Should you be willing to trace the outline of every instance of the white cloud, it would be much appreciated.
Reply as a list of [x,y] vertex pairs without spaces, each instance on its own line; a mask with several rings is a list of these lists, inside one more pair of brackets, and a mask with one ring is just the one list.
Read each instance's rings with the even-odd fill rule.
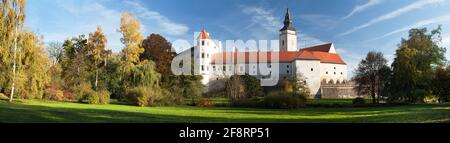
[[407,31],[413,28],[417,28],[425,26],[432,24],[441,23],[439,22],[449,21],[450,19],[450,15],[446,15],[438,17],[437,17],[430,19],[423,20],[416,23],[412,25],[401,28],[391,32],[387,33],[382,36],[374,38],[368,41],[370,41],[378,40],[395,34],[396,34]]
[[383,1],[381,0],[368,0],[368,2],[364,4],[355,6],[354,8],[349,14],[342,18],[342,20],[348,19],[349,18],[356,14],[364,11],[369,8],[379,4]]
[[107,7],[97,1],[78,1],[60,0],[55,2],[56,4],[75,18],[82,18],[82,20],[78,20],[74,23],[69,24],[63,20],[59,21],[55,21],[52,23],[61,27],[59,28],[66,29],[63,31],[60,30],[52,33],[43,33],[46,42],[55,41],[61,42],[66,39],[81,34],[85,34],[87,39],[89,33],[95,31],[96,26],[99,25],[101,26],[108,40],[107,47],[115,51],[120,51],[123,45],[120,41],[121,34],[115,30],[120,27],[120,22],[121,12]]
[[140,17],[146,20],[151,20],[157,23],[157,25],[162,29],[160,30],[169,35],[182,35],[187,34],[188,30],[189,32],[189,27],[183,24],[176,23],[171,20],[165,16],[162,15],[158,12],[149,10],[149,9],[141,5],[139,2],[135,1],[125,1],[125,3],[132,6],[136,11],[139,17]]
[[268,10],[260,7],[245,7],[243,10],[244,13],[250,15],[251,15],[251,19],[252,23],[248,26],[246,27],[248,28],[258,25],[265,29],[267,31],[276,32],[282,27],[282,23],[280,19],[274,16],[271,11]]
[[371,26],[378,23],[395,18],[402,15],[403,14],[409,12],[413,10],[422,8],[429,5],[444,2],[444,0],[419,0],[415,2],[399,9],[391,12],[384,15],[371,20],[368,22],[362,25],[354,27],[351,29],[338,35],[339,36],[343,36],[348,35],[360,30]]

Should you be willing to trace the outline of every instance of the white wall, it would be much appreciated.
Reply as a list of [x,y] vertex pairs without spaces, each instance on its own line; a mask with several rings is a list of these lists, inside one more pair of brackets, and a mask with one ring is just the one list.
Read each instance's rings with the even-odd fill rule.
[[308,86],[310,90],[312,95],[316,95],[320,94],[320,85],[321,87],[320,80],[320,74],[321,70],[320,65],[321,65],[320,61],[316,60],[297,60],[293,63],[295,63],[295,67],[297,75],[298,74],[302,74],[305,79],[306,77],[306,81]]
[[326,80],[328,83],[331,79],[332,80],[337,83],[338,79],[341,83],[343,80],[347,80],[347,65],[339,64],[326,63],[322,63],[320,67],[321,69],[321,74],[320,72],[321,78],[320,82],[321,81]]
[[[286,30],[288,31],[282,31],[280,35],[280,51],[297,51],[297,40],[296,31]],[[283,42],[284,40],[284,44],[283,46]]]

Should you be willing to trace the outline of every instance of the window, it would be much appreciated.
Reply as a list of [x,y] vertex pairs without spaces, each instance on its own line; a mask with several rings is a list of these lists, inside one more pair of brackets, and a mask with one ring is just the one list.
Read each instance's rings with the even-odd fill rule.
[[314,71],[313,67],[312,69],[311,67],[311,71]]
[[229,71],[232,71],[233,67],[232,69],[232,66],[229,66]]
[[341,75],[343,75],[343,72],[341,72]]
[[223,71],[226,71],[226,66],[223,66]]
[[285,41],[283,39],[282,41],[282,46],[286,45],[285,44]]
[[334,75],[336,75],[336,72],[334,72]]
[[201,68],[202,71],[204,71],[204,65],[202,65]]
[[202,41],[202,46],[206,45],[205,44],[205,41]]
[[287,65],[288,70],[290,67],[290,65]]
[[333,68],[336,70],[336,67]]
[[328,72],[325,73],[328,74]]
[[213,66],[213,71],[216,71],[216,66]]
[[288,75],[290,72],[288,69],[287,71]]
[[201,57],[204,58],[205,58],[205,53],[202,53]]
[[268,68],[272,68],[272,65],[271,64],[267,65],[270,67]]

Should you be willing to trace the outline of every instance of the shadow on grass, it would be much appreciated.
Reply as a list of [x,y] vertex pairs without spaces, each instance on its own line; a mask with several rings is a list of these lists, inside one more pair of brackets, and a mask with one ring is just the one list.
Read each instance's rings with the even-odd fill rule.
[[434,109],[435,106],[406,106],[386,108],[362,108],[340,109],[330,109],[310,108],[295,110],[283,110],[261,109],[239,108],[186,108],[189,110],[196,110],[199,112],[206,112],[219,115],[211,117],[206,117],[199,115],[191,115],[187,116],[179,115],[164,115],[160,114],[120,111],[101,109],[80,109],[60,107],[51,107],[36,105],[13,104],[0,102],[0,122],[8,122],[19,123],[23,122],[30,123],[45,123],[49,122],[54,123],[226,123],[230,122],[239,123],[245,123],[254,122],[259,123],[263,122],[282,123],[311,123],[334,122],[338,123],[353,122],[450,122],[450,111],[447,107]]

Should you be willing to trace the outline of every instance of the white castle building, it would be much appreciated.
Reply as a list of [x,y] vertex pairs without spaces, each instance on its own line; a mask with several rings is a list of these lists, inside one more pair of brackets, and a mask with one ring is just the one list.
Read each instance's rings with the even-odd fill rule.
[[[267,75],[261,73],[258,69],[263,64],[267,65],[271,74],[271,68],[276,68],[271,66],[270,58],[267,60],[261,60],[264,55],[270,57],[277,53],[279,60],[279,65],[277,66],[280,80],[294,77],[298,74],[303,75],[309,88],[314,96],[320,95],[321,84],[330,82],[341,83],[347,79],[347,65],[336,52],[335,46],[331,43],[306,48],[298,49],[297,42],[297,32],[292,23],[289,11],[285,15],[284,26],[280,31],[279,40],[279,51],[249,52],[240,52],[236,51],[230,52],[224,52],[221,43],[215,43],[208,32],[203,29],[200,33],[194,47],[179,54],[183,56],[192,56],[194,63],[194,70],[203,77],[202,83],[208,88],[212,82],[231,75],[234,73],[245,73],[256,77],[260,79],[267,78]],[[240,56],[244,59],[238,60]]]

